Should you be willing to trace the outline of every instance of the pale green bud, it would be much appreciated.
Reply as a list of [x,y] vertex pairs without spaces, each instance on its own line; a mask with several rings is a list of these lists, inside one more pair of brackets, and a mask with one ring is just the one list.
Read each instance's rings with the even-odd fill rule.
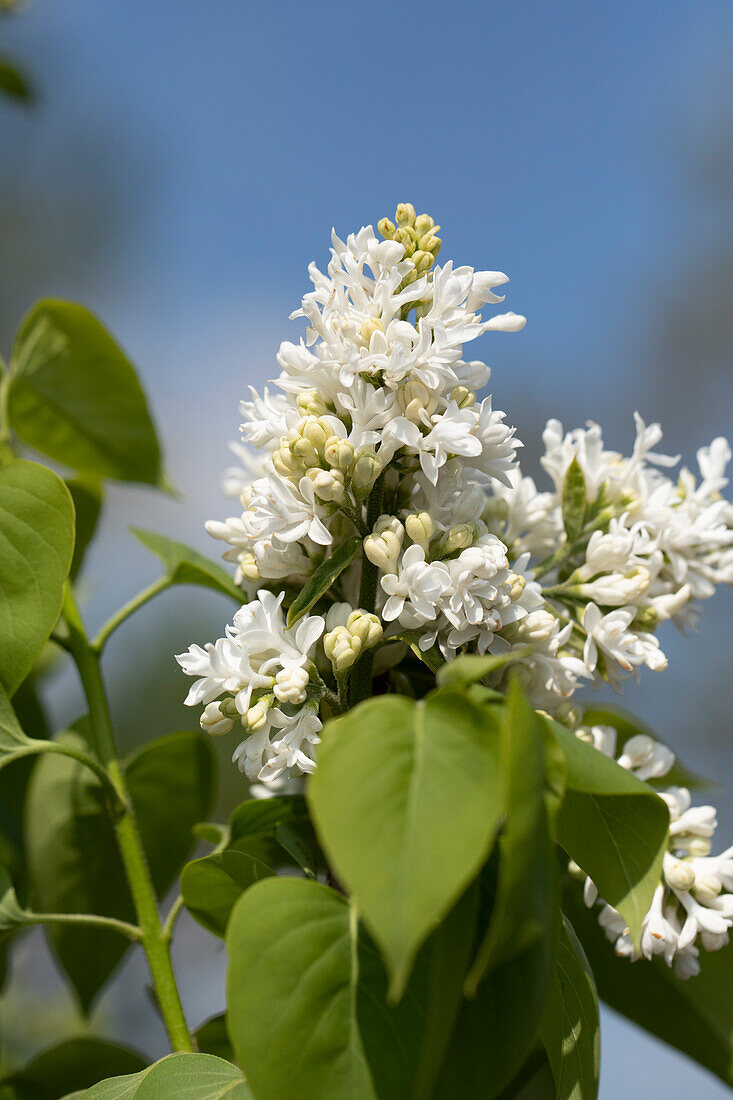
[[683,860],[665,857],[665,863],[664,876],[668,884],[671,888],[682,892],[689,891],[695,883],[695,874],[690,864]]
[[705,858],[710,855],[712,847],[710,839],[702,837],[693,837],[686,841],[684,845],[690,856],[696,858]]
[[716,875],[711,874],[701,877],[696,877],[693,892],[700,902],[711,902],[721,893],[722,887],[722,882]]
[[[420,238],[418,242],[419,249],[432,255],[433,262],[440,252],[442,243],[441,239],[431,233]],[[434,227],[437,229],[441,227]]]
[[556,714],[559,722],[571,729],[575,729],[581,724],[582,718],[582,709],[575,704],[567,702],[561,704],[557,709]]
[[401,549],[401,539],[393,532],[388,529],[379,534],[371,534],[365,538],[363,544],[364,552],[371,563],[385,572],[393,572]]
[[266,724],[267,718],[267,714],[274,701],[274,696],[268,696],[261,699],[252,707],[247,712],[245,718],[246,724],[253,733],[260,729]]
[[316,389],[304,391],[297,396],[297,405],[299,410],[303,416],[313,416],[317,417],[325,415],[329,412],[328,406],[324,399],[318,391]]
[[416,212],[414,206],[410,203],[401,203],[397,205],[396,214],[396,221],[398,226],[402,227],[407,226],[411,227],[415,225],[416,217]]
[[256,559],[254,553],[250,551],[244,551],[239,559],[239,568],[243,578],[251,582],[259,580],[260,576]]
[[459,408],[468,408],[473,407],[476,403],[476,396],[475,392],[464,386],[458,386],[450,393],[450,399],[456,403]]
[[414,223],[414,230],[421,236],[428,234],[436,228],[434,221],[428,214],[421,214],[416,217]]
[[319,454],[322,454],[327,440],[332,436],[332,427],[328,422],[319,418],[307,415],[301,429],[301,436],[309,442]]
[[404,385],[400,387],[397,394],[398,402],[406,418],[417,424],[423,422],[422,414],[431,415],[437,407],[437,398],[434,392],[430,391],[426,385],[417,379],[410,379]]
[[[415,240],[413,235],[409,228],[401,227],[395,231],[394,240],[403,245],[405,252],[405,257],[411,257],[415,250]],[[413,271],[409,274],[415,274]]]
[[290,445],[287,441],[283,441],[277,450],[273,452],[271,460],[277,473],[286,478],[298,478],[304,474],[304,465],[301,459],[293,453]]
[[359,639],[364,649],[370,648],[381,642],[383,635],[383,628],[380,619],[374,614],[365,612],[361,609],[357,609],[348,617],[346,625],[352,635]]
[[352,484],[355,490],[360,491],[369,490],[379,476],[382,470],[382,463],[373,450],[363,449],[356,452],[351,472]]
[[354,458],[354,449],[352,444],[348,440],[342,439],[336,436],[331,436],[326,442],[324,450],[324,456],[326,461],[330,466],[345,470],[350,466]]
[[378,331],[383,332],[384,328],[381,319],[375,317],[370,319],[362,324],[360,331],[360,336],[363,346],[369,347],[373,334]]
[[660,619],[658,611],[650,604],[639,608],[633,620],[632,627],[639,631],[649,632],[653,632],[659,624]]
[[344,499],[345,493],[343,470],[337,469],[325,470],[315,466],[307,471],[307,476],[313,483],[316,494],[322,501],[339,503]]
[[395,225],[390,219],[385,217],[380,220],[377,227],[381,235],[387,239],[393,239],[395,231]]
[[346,626],[338,626],[325,635],[323,645],[326,656],[330,661],[336,673],[343,672],[352,666],[358,658],[362,650],[362,644],[359,638],[353,635]]
[[415,265],[415,269],[420,276],[430,269],[434,261],[434,256],[429,252],[418,249],[412,254],[412,260]]
[[415,543],[424,547],[428,545],[435,533],[436,527],[435,523],[429,513],[423,511],[419,513],[408,515],[405,521],[405,529],[410,539]]
[[524,591],[526,584],[526,578],[516,573],[511,573],[507,579],[510,589],[510,596],[512,601],[518,600]]
[[310,440],[302,436],[298,436],[289,443],[291,451],[303,465],[307,467],[317,465],[320,457],[318,450]]
[[477,529],[475,524],[467,523],[455,525],[449,529],[441,547],[442,553],[449,554],[471,546],[477,534]]
[[200,718],[200,725],[203,730],[213,736],[217,736],[224,735],[230,732],[234,724],[232,719],[224,714],[220,703],[216,702],[211,702],[204,709]]

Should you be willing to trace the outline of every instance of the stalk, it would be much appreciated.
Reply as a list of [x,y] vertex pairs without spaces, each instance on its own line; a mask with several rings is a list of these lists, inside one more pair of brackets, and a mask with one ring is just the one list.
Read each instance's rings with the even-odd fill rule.
[[120,810],[112,819],[125,873],[131,890],[140,930],[140,937],[148,962],[158,1002],[173,1050],[191,1052],[193,1045],[183,1011],[170,957],[170,940],[161,922],[149,869],[135,820],[134,811],[116,751],[108,702],[102,675],[99,653],[89,641],[71,591],[67,588],[63,611],[69,631],[69,649],[76,663],[89,706],[90,720],[97,754],[106,771],[119,799]]
[[[351,678],[350,691],[350,700],[352,705],[368,697],[371,693],[372,673],[374,657],[374,650],[368,650],[359,659],[355,665]],[[373,613],[375,609],[379,575],[379,569],[368,558],[362,549],[362,558],[359,597],[359,607],[368,613]],[[372,530],[382,511],[384,492],[384,472],[375,483],[367,500],[367,510],[366,527],[368,532]]]

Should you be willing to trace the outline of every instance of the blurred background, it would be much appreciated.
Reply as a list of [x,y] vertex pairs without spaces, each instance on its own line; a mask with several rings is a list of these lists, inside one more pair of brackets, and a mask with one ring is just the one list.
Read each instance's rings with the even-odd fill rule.
[[[129,523],[155,528],[217,556],[202,523],[233,510],[219,490],[219,471],[232,462],[226,444],[237,435],[239,398],[277,372],[274,355],[281,339],[297,339],[301,329],[287,319],[307,288],[307,262],[327,263],[331,225],[343,236],[411,201],[442,224],[443,258],[509,273],[507,307],[529,317],[520,336],[489,335],[471,351],[493,365],[490,390],[525,444],[523,464],[536,467],[542,425],[552,415],[570,427],[597,418],[610,445],[626,450],[633,439],[633,410],[665,426],[665,450],[693,463],[697,447],[730,430],[733,407],[733,69],[733,8],[728,0],[551,4],[521,0],[505,7],[476,2],[251,2],[36,0],[0,23],[0,50],[25,66],[37,91],[33,107],[0,101],[0,346],[5,354],[22,315],[43,294],[81,300],[104,320],[139,368],[159,424],[179,501],[123,488],[110,492],[101,536],[88,559],[84,582],[87,615],[93,628],[156,574],[156,564],[127,533]],[[712,797],[719,804],[721,848],[733,838],[729,700],[731,594],[721,592],[693,637],[663,636],[672,674],[630,686],[624,700],[696,769],[728,785]],[[107,668],[118,727],[125,748],[193,721],[181,704],[187,689],[171,654],[220,635],[231,606],[211,592],[179,587],[146,609],[110,644]],[[138,1002],[143,960],[136,952],[84,1024],[38,933],[23,939],[0,1010],[0,1043],[8,1059],[31,1053],[18,1018],[33,1010],[37,1048],[86,1027],[127,1040],[152,1057],[165,1052],[165,1038],[154,1012]],[[729,1093],[703,1070],[606,1012],[600,1096],[721,1098]],[[186,1010],[193,1025],[223,1008],[225,959],[220,942],[183,920],[176,954]],[[59,728],[78,717],[76,682],[61,669],[45,696]],[[224,757],[221,814],[245,795],[242,779]]]

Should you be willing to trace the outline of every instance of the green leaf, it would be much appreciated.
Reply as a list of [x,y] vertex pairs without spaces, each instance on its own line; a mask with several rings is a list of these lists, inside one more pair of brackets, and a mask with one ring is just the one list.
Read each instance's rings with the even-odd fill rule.
[[76,522],[76,533],[73,557],[70,570],[70,576],[73,581],[80,571],[86,551],[96,532],[102,509],[103,490],[99,481],[93,478],[78,476],[79,477],[65,479],[74,503]]
[[[609,725],[617,730],[617,753],[631,737],[641,734],[648,736],[657,741],[662,740],[641,721],[617,706],[603,705],[605,706],[585,708],[583,715],[583,725]],[[695,774],[677,760],[671,770],[665,775],[657,779],[646,780],[651,786],[667,788],[671,786],[682,786],[692,789],[715,787],[715,783]]]
[[22,322],[13,346],[10,364],[9,414],[12,427],[23,442],[71,468],[96,476],[162,486],[164,482],[158,441],[145,396],[133,367],[122,350],[93,314],[78,304],[46,298],[35,305]]
[[[32,905],[39,912],[90,912],[134,922],[134,908],[122,867],[105,797],[97,777],[75,761],[64,756],[45,754],[34,771],[29,788],[26,812],[26,830]],[[198,733],[186,732],[167,736],[134,753],[125,764],[127,782],[157,895],[162,898],[168,890],[191,848],[193,825],[207,814],[212,799],[213,773],[210,741]],[[129,941],[108,930],[56,925],[46,930],[61,964],[71,980],[83,1008],[87,1010],[129,947]],[[70,744],[85,745],[77,735],[65,735]]]
[[587,500],[585,479],[582,468],[575,455],[565,474],[562,489],[562,513],[565,532],[568,544],[572,545],[579,537],[583,528]]
[[598,910],[585,908],[576,883],[566,892],[563,907],[568,913],[591,965],[600,997],[612,1008],[677,1050],[684,1053],[718,1076],[730,1087],[733,1083],[733,943],[713,953],[700,950],[700,974],[685,981],[678,978],[659,956],[650,961],[643,959],[633,964],[616,956],[598,923]]
[[241,605],[246,602],[246,597],[240,588],[235,585],[231,576],[220,566],[186,545],[152,532],[132,527],[131,532],[140,542],[163,562],[167,576],[173,584],[191,584],[210,588],[231,597]]
[[317,845],[307,814],[305,800],[299,796],[281,796],[263,800],[250,800],[241,804],[233,813],[228,830],[228,844],[224,849],[188,863],[181,874],[181,890],[186,906],[194,918],[213,934],[223,937],[232,908],[245,889],[260,879],[272,875],[285,866],[299,866],[313,876],[323,864],[317,853]]
[[82,1094],[84,1100],[255,1100],[240,1071],[234,1066],[220,1058],[204,1053],[175,1053],[168,1056],[141,1071],[130,1076],[113,1078],[96,1084]]
[[597,1097],[600,1055],[600,1029],[598,1003],[594,979],[584,952],[570,923],[564,916],[558,938],[552,983],[541,1025],[541,1037],[552,1068],[558,1100],[593,1100]]
[[0,1084],[11,1086],[14,1100],[57,1100],[73,1090],[87,1089],[104,1077],[136,1072],[145,1066],[145,1062],[140,1055],[122,1046],[93,1037],[81,1037],[67,1040],[40,1053],[22,1068],[11,1073],[3,1080],[0,1075]]
[[568,854],[595,883],[601,896],[622,914],[628,925],[634,942],[638,943],[643,919],[648,911],[654,891],[660,880],[663,853],[666,849],[669,820],[669,809],[650,787],[559,724],[551,723],[565,757],[567,773],[567,790],[557,818],[556,835],[558,841]]
[[54,472],[33,462],[19,460],[0,467],[0,634],[2,641],[0,663],[0,682],[11,696],[30,672],[57,620],[62,606],[64,584],[69,574],[74,544],[74,511],[70,494],[63,482]]
[[4,867],[0,866],[0,941],[10,936],[20,927],[28,923],[25,912],[19,904],[11,879]]
[[502,807],[506,822],[499,841],[499,865],[498,888],[488,931],[478,951],[466,983],[466,996],[475,997],[479,982],[500,964],[519,954],[532,944],[541,941],[553,925],[557,891],[553,850],[548,818],[548,780],[542,722],[522,694],[515,681],[511,686],[501,717],[501,774],[503,778]]
[[504,780],[501,802],[507,813],[506,825],[495,852],[481,877],[489,923],[464,988],[470,998],[462,1006],[434,1098],[459,1095],[463,1100],[482,1100],[502,1094],[505,1087],[514,1079],[534,1047],[551,981],[557,909],[556,867],[550,829],[558,782],[552,744],[546,747],[541,723],[514,683],[501,719],[501,770]]
[[[215,853],[188,863],[183,870],[181,877],[181,891],[187,908],[191,914],[202,926],[215,935],[224,936],[232,909],[243,893],[253,883],[276,873],[276,867],[246,849],[252,842],[242,841],[243,848],[232,846],[219,853]],[[266,843],[258,847],[267,848]]]
[[530,647],[522,647],[500,655],[492,655],[466,654],[458,657],[444,664],[437,673],[437,684],[442,687],[457,687],[466,686],[480,680],[513,662],[522,658],[531,652]]
[[309,880],[278,878],[261,881],[244,894],[233,911],[227,933],[229,964],[227,985],[228,1023],[233,1048],[259,1100],[372,1100],[377,1100],[357,1024],[356,918],[344,899],[329,888]]
[[234,1062],[234,1055],[226,1025],[226,1015],[222,1013],[207,1020],[195,1031],[194,1036],[197,1049],[202,1053],[212,1054],[229,1062]]
[[11,98],[22,101],[26,104],[31,103],[34,98],[33,90],[25,74],[15,62],[2,58],[0,62],[0,92]]
[[354,897],[361,916],[384,954],[391,980],[390,996],[397,1000],[405,987],[415,953],[431,929],[443,917],[474,876],[490,851],[501,810],[498,725],[489,708],[481,708],[456,691],[443,689],[418,702],[397,695],[369,700],[325,727],[318,768],[308,784],[308,800],[319,837],[337,875]]
[[315,570],[289,608],[287,616],[287,626],[292,626],[311,609],[316,602],[323,596],[346,568],[351,564],[362,549],[361,537],[355,536],[348,539]]

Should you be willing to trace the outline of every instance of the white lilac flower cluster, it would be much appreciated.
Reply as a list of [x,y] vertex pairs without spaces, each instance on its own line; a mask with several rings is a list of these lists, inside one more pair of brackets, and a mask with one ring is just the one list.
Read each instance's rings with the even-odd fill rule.
[[[729,943],[729,930],[733,925],[733,846],[712,857],[712,840],[717,824],[715,807],[708,805],[692,807],[689,789],[674,786],[658,792],[669,808],[670,822],[668,848],[663,857],[662,878],[654,893],[651,907],[643,922],[639,952],[648,959],[659,954],[681,979],[692,977],[700,971],[698,944],[708,951],[716,951]],[[617,731],[610,726],[597,725],[577,728],[577,735],[644,781],[655,780],[668,775],[676,759],[670,749],[645,734],[634,735],[626,741],[620,754],[616,755]],[[601,900],[599,921],[618,955],[633,961],[641,957],[633,943],[624,919],[617,910],[600,899],[595,884],[572,863],[571,872],[584,880],[584,898],[589,907]]]
[[[494,291],[508,280],[504,274],[434,263],[441,246],[433,219],[402,203],[395,216],[341,240],[335,235],[326,274],[311,264],[312,289],[294,315],[308,322],[304,340],[280,346],[277,387],[242,403],[242,468],[226,472],[226,486],[241,502],[236,516],[207,524],[208,533],[228,544],[225,559],[236,564],[236,580],[251,598],[221,641],[178,657],[186,673],[198,678],[186,702],[206,703],[203,726],[215,734],[242,727],[247,736],[234,755],[249,778],[267,781],[312,770],[324,704],[330,714],[370,693],[372,668],[385,675],[411,648],[431,667],[462,652],[516,654],[517,672],[534,704],[556,714],[581,684],[620,683],[643,666],[659,671],[667,665],[655,631],[667,618],[684,627],[696,621],[695,601],[709,597],[718,583],[733,581],[733,508],[721,496],[730,449],[722,438],[699,452],[700,481],[684,468],[674,481],[663,471],[677,461],[655,452],[661,429],[637,419],[637,438],[630,458],[605,448],[598,425],[565,434],[557,420],[547,423],[543,466],[553,481],[552,491],[541,491],[517,468],[518,441],[491,399],[476,396],[489,379],[489,367],[464,357],[464,346],[488,331],[519,331],[525,319],[511,312],[484,317],[481,311],[504,300]],[[284,609],[340,555],[349,559],[330,579],[310,618],[287,627]]]

